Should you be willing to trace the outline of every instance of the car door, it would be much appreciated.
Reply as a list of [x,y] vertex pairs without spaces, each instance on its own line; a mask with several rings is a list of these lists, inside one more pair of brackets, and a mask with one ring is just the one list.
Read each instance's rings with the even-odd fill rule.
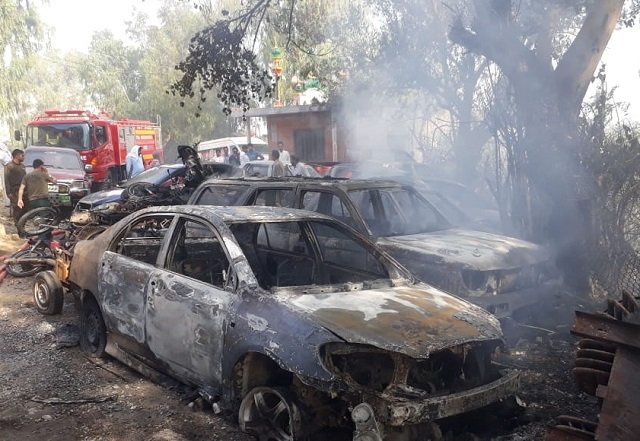
[[219,234],[210,224],[184,215],[178,220],[167,249],[167,254],[161,269],[154,271],[149,280],[149,292],[146,313],[146,325],[147,345],[157,358],[164,363],[178,377],[189,382],[214,387],[219,384],[221,376],[222,354],[227,314],[234,297],[234,274]]
[[150,274],[156,269],[156,265],[160,252],[163,247],[166,234],[175,216],[171,214],[152,214],[137,218],[113,241],[109,249],[103,253],[98,273],[98,289],[101,299],[105,322],[110,331],[114,330],[123,335],[132,338],[141,345],[145,342],[144,324],[147,289]]

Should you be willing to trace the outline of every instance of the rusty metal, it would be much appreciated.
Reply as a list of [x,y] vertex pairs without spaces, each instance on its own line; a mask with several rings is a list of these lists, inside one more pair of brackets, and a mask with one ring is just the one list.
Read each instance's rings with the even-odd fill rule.
[[[585,337],[579,344],[576,361],[576,366],[573,371],[577,384],[584,391],[600,398],[599,422],[586,425],[579,420],[562,417],[555,426],[547,430],[545,441],[578,441],[587,440],[610,441],[635,441],[640,433],[640,376],[636,375],[640,367],[640,325],[638,318],[640,310],[638,300],[625,291],[620,300],[609,300],[604,313],[591,313],[576,311],[576,318],[571,330],[573,334]],[[581,424],[567,424],[578,420]]]
[[587,420],[570,416],[562,415],[557,418],[557,424],[546,431],[545,441],[594,441],[597,424]]

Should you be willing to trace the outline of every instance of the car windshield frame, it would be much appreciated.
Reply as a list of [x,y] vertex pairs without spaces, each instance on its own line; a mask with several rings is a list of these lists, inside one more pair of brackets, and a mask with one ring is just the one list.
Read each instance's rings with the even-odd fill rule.
[[[403,186],[401,187],[375,187],[351,189],[347,191],[348,196],[361,218],[373,236],[381,237],[406,236],[410,235],[431,233],[448,229],[453,227],[442,214],[413,188]],[[368,196],[371,207],[365,212],[362,205],[364,201],[353,197],[357,194],[363,194],[369,192]],[[399,194],[409,194],[411,201],[400,201]],[[389,207],[394,210],[395,218],[389,215]],[[424,209],[421,214],[415,211],[420,208]],[[407,209],[414,210],[413,214],[408,213]]]
[[[363,289],[371,289],[383,287],[399,286],[413,282],[413,278],[408,272],[352,229],[337,222],[323,219],[297,219],[260,220],[239,222],[240,221],[227,221],[226,223],[244,255],[253,274],[261,289],[274,293],[314,294],[320,292],[345,292],[345,284],[349,284],[354,290],[359,286]],[[263,234],[259,230],[265,226],[277,225],[282,229],[285,224],[297,225],[305,245],[308,256],[301,255],[305,258],[313,261],[317,272],[325,272],[330,264],[335,265],[327,260],[323,255],[324,249],[319,238],[315,225],[321,225],[332,229],[353,240],[356,245],[366,251],[386,273],[386,277],[373,277],[363,280],[354,280],[358,277],[353,276],[353,281],[333,283],[321,283],[282,285],[265,283],[265,267],[259,261],[258,253],[260,245],[258,236]],[[295,254],[295,251],[284,251],[275,245],[268,245],[272,252]],[[249,233],[253,235],[251,242],[241,236]],[[358,276],[362,278],[367,271],[358,271]],[[344,247],[344,239],[339,243]],[[351,268],[355,275],[356,268]]]
[[[75,151],[71,149],[67,150],[63,148],[52,150],[36,150],[27,148],[25,151],[25,164],[30,167],[35,159],[40,159],[44,162],[44,166],[48,168],[60,170],[71,170],[84,171],[84,166],[81,160]],[[64,161],[60,160],[63,158],[67,159]]]

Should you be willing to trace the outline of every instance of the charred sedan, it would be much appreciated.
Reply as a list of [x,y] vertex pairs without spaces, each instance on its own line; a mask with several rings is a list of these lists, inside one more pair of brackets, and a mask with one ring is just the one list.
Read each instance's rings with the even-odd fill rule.
[[145,208],[118,222],[94,240],[77,243],[69,277],[81,301],[81,349],[93,356],[110,354],[143,373],[151,367],[198,389],[202,395],[238,412],[240,427],[262,439],[284,440],[317,439],[337,431],[359,440],[419,439],[430,422],[487,405],[512,394],[517,387],[518,373],[497,370],[490,357],[503,340],[497,320],[479,307],[416,281],[395,261],[354,230],[323,215],[300,210],[269,207],[203,207],[177,206]]

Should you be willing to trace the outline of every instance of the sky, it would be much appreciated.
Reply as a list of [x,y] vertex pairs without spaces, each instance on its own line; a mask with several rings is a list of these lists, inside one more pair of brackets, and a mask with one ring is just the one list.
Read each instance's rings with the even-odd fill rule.
[[[49,4],[42,7],[42,18],[50,26],[56,28],[52,38],[52,46],[63,51],[75,50],[86,51],[89,43],[94,32],[107,28],[117,37],[125,39],[125,23],[134,16],[134,8],[146,12],[153,23],[155,12],[163,1],[157,0],[129,1],[125,0],[50,0]],[[640,25],[630,29],[619,29],[615,31],[608,45],[602,60],[607,66],[607,81],[609,88],[618,87],[614,96],[617,101],[630,103],[628,119],[640,122],[640,58],[635,51],[640,43]],[[595,91],[592,87],[586,96],[589,97]],[[69,23],[69,16],[73,17],[73,22]],[[624,115],[619,115],[624,119]]]

